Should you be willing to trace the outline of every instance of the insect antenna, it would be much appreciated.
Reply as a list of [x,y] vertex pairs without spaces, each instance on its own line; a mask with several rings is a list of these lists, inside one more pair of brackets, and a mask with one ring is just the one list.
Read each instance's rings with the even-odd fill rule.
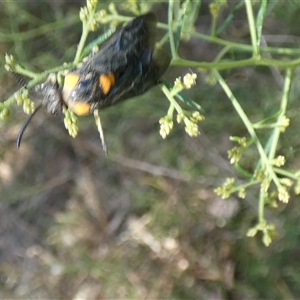
[[19,148],[22,140],[23,135],[27,127],[34,116],[37,112],[42,106],[43,105],[39,105],[34,111],[28,118],[22,127],[18,135],[16,143],[17,143],[17,148]]

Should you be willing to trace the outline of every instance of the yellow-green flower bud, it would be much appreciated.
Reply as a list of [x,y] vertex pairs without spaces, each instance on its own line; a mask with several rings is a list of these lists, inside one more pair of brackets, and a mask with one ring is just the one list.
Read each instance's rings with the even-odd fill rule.
[[0,106],[0,119],[5,119],[9,117],[10,115],[10,109],[7,107],[1,108]]
[[168,136],[173,128],[173,121],[167,116],[165,117],[164,117],[159,120],[160,126],[160,134],[164,140],[167,136]]
[[285,203],[288,203],[290,195],[289,194],[286,188],[286,187],[281,186],[279,187],[278,188],[278,196],[279,200]]
[[183,84],[186,89],[189,89],[196,84],[197,74],[193,73],[191,74],[189,73],[185,75],[183,79]]

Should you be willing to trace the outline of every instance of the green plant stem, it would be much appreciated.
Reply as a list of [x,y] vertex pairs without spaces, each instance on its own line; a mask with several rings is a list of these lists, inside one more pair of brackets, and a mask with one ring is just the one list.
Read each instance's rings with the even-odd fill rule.
[[[193,101],[183,93],[179,91],[176,94],[176,98],[177,98],[182,102],[189,106],[190,107],[195,110],[203,111],[200,105],[197,103]],[[161,88],[164,86],[170,91],[170,90],[174,91],[174,86],[169,83],[169,82],[162,78],[162,83],[160,84]]]
[[223,23],[221,24],[216,32],[216,35],[219,36],[231,23],[235,15],[244,5],[244,0],[240,0],[240,1],[231,11]]
[[253,49],[253,56],[255,57],[259,56],[259,47],[257,41],[257,36],[255,22],[252,6],[251,0],[245,0],[246,9],[248,21],[249,29],[250,29],[251,41]]
[[74,64],[77,65],[80,61],[83,50],[89,33],[90,31],[90,26],[94,20],[95,19],[95,15],[96,5],[92,8],[94,9],[90,11],[89,12],[87,20],[83,20],[82,23],[82,33],[78,46],[74,60]]
[[229,87],[224,80],[220,74],[217,70],[213,70],[214,73],[220,84],[225,92],[227,96],[231,101],[235,109],[242,120],[248,131],[250,135],[253,139],[255,143],[261,158],[262,163],[265,167],[268,174],[273,181],[277,187],[280,187],[281,185],[265,152],[261,144],[251,123],[246,114],[233,94]]
[[183,111],[181,107],[176,101],[174,98],[174,97],[167,87],[164,85],[162,85],[162,90],[167,97],[171,104],[176,109],[177,113],[182,113]]
[[174,0],[169,0],[168,15],[168,29],[170,42],[170,46],[171,50],[172,58],[175,59],[178,57],[177,53],[176,48],[173,31],[173,14]]
[[225,60],[217,62],[201,62],[188,60],[179,58],[172,60],[171,66],[187,66],[209,70],[215,69],[217,70],[221,70],[238,68],[250,66],[269,66],[267,67],[273,66],[279,68],[292,68],[296,67],[300,65],[300,59],[290,60],[280,60],[272,59],[264,57],[252,57],[252,58],[236,61]]
[[230,47],[229,46],[225,46],[218,54],[214,60],[213,62],[216,63],[221,60],[222,57],[226,55],[225,54],[230,50]]
[[[132,17],[119,15],[120,14],[110,14],[106,16],[103,19],[103,15],[101,13],[97,12],[96,11],[94,19],[98,22],[102,24],[105,24],[113,22],[115,23],[119,23],[128,22],[132,20]],[[164,29],[168,30],[168,25],[164,24]]]
[[[60,71],[67,70],[71,69],[75,65],[72,63],[68,63],[70,64],[64,64],[64,65],[53,68],[41,73],[34,73],[30,71],[28,71],[24,69],[20,66],[14,70],[19,74],[20,74],[33,78],[26,84],[26,88],[29,89],[42,82],[52,73],[56,73]],[[16,92],[6,100],[3,103],[8,107],[16,100],[15,97],[16,94],[21,92],[25,88],[23,87]]]
[[[253,52],[253,47],[252,45],[233,42],[221,39],[222,38],[214,37],[198,32],[186,30],[182,30],[182,34],[187,34],[205,41],[220,45],[227,46],[228,46],[232,49],[234,49],[247,52]],[[273,47],[260,47],[261,54],[262,53],[274,53],[284,55],[299,55],[300,53],[300,48],[295,48]],[[158,22],[157,27],[162,29],[169,30],[169,26],[163,23],[159,23]],[[128,17],[124,17],[120,16],[119,19],[123,21],[128,21]]]
[[73,24],[79,22],[79,18],[77,17],[71,17],[66,19],[51,23],[46,24],[34,29],[23,32],[11,33],[7,33],[0,32],[0,42],[21,41],[27,40],[30,39],[35,38],[38,36],[44,35],[50,32]]
[[297,181],[300,177],[299,178],[299,174],[296,173],[296,174],[292,172],[285,169],[275,167],[273,168],[276,173],[286,177],[289,178],[290,178]]
[[211,29],[211,36],[214,37],[216,36],[216,30],[217,20],[217,16],[214,14],[212,14],[212,18]]
[[73,62],[74,62],[75,65],[79,63],[82,51],[83,51],[85,44],[87,38],[89,33],[89,29],[87,25],[87,22],[83,22],[83,26],[82,33],[79,44],[78,45],[75,57]]
[[[292,70],[287,68],[287,72],[285,78],[283,93],[281,103],[280,109],[280,113],[277,119],[278,121],[276,122],[279,122],[286,113],[286,111],[288,103],[289,95],[291,84]],[[268,156],[270,160],[274,159],[276,152],[277,147],[281,131],[281,130],[280,126],[276,126],[278,127],[275,127],[271,136],[271,141],[270,148]]]
[[271,124],[253,124],[253,127],[256,129],[271,129],[279,126],[278,125],[277,123],[273,123]]
[[261,224],[265,222],[264,211],[265,201],[266,197],[266,193],[261,190],[260,191],[259,197],[258,212],[258,216],[259,224]]
[[186,14],[187,9],[190,2],[188,1],[186,1],[183,6],[181,10],[180,8],[180,15],[177,21],[177,27],[175,33],[175,44],[176,54],[177,56],[178,48],[178,47],[180,43],[181,33],[183,25],[185,20]]
[[174,112],[175,107],[174,106],[171,102],[170,105],[170,106],[168,110],[167,115],[172,119]]
[[94,47],[100,45],[106,40],[116,31],[115,28],[110,28],[103,34],[102,34],[94,40],[87,45],[86,45],[82,51],[82,53],[80,57],[81,59],[89,54],[90,54]]
[[237,171],[245,177],[248,178],[252,178],[253,176],[253,175],[245,170],[237,163],[235,163],[235,167]]
[[76,65],[73,63],[67,63],[69,64],[64,64],[48,70],[44,72],[40,73],[36,73],[35,77],[31,80],[30,80],[26,86],[29,89],[36,85],[37,84],[43,81],[47,78],[49,74],[54,73],[60,72],[61,71],[68,70],[74,67]]
[[261,3],[261,4],[257,17],[257,23],[256,27],[257,31],[257,46],[259,47],[260,45],[262,33],[263,25],[264,20],[266,12],[268,1],[266,0],[262,0]]
[[23,75],[30,78],[36,78],[37,74],[37,73],[31,71],[22,67],[21,65],[17,64],[14,67],[14,72],[18,74]]
[[237,192],[241,189],[246,189],[251,186],[253,186],[260,183],[260,181],[258,180],[254,180],[250,181],[244,184],[241,184],[232,188],[230,191],[231,191],[231,193]]

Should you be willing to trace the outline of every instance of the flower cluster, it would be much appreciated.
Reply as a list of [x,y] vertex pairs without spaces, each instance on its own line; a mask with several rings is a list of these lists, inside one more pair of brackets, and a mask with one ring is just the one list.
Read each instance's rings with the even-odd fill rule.
[[64,118],[64,122],[65,126],[69,133],[69,135],[73,137],[74,139],[77,135],[78,131],[78,119],[74,113],[70,110],[65,108],[63,112],[65,116]]
[[239,145],[240,146],[237,146],[228,151],[228,158],[230,159],[230,163],[233,164],[237,163],[239,162],[241,158],[243,153],[246,149],[252,142],[251,140],[248,140],[244,137],[230,137],[230,140],[233,141],[237,142]]
[[6,54],[5,57],[5,66],[4,66],[6,70],[6,71],[10,72],[13,71],[16,63],[14,58],[13,55]]
[[226,199],[229,198],[232,193],[237,192],[239,198],[244,199],[246,196],[246,188],[242,185],[237,185],[234,178],[227,178],[225,182],[222,186],[218,187],[214,190],[216,194],[222,197],[222,199]]
[[224,199],[229,198],[232,192],[232,190],[235,184],[235,179],[233,178],[227,178],[225,182],[222,186],[215,189],[215,193],[220,196]]
[[280,130],[281,132],[285,132],[286,128],[288,127],[290,123],[290,119],[285,116],[282,116],[279,121],[279,126],[281,127]]
[[211,3],[210,2],[209,8],[211,15],[216,18],[219,14],[220,10],[224,7],[227,6],[227,1],[225,0],[216,0]]
[[197,74],[193,73],[188,73],[183,77],[183,81],[181,77],[176,78],[175,82],[174,83],[174,87],[176,90],[176,92],[186,89],[189,89],[195,85],[196,85]]
[[90,31],[94,31],[98,29],[98,23],[95,19],[94,16],[98,1],[99,0],[88,0],[86,6],[81,8],[80,11],[79,16],[81,21],[88,24],[88,28]]
[[7,107],[2,103],[0,103],[0,119],[5,119],[9,117],[10,113],[10,109]]
[[[201,134],[200,133],[198,127],[198,123],[204,120],[204,116],[199,113],[201,112],[196,111],[195,110],[189,118],[185,116],[183,119],[183,120],[185,124],[185,130],[189,136],[194,137],[196,137]],[[178,123],[180,123],[179,121]]]
[[173,120],[174,111],[176,110],[177,114],[176,119],[178,123],[184,123],[187,134],[192,137],[196,137],[200,135],[200,132],[198,127],[198,123],[204,120],[204,116],[198,111],[187,111],[181,108],[181,107],[174,98],[176,96],[184,89],[189,89],[196,84],[197,74],[193,73],[187,73],[183,78],[179,77],[175,80],[173,88],[171,90],[163,89],[170,102],[170,107],[166,116],[165,116],[159,120],[160,126],[160,135],[165,139],[170,133],[173,128],[174,123]]
[[21,92],[15,94],[15,98],[18,105],[22,105],[23,103],[23,110],[26,114],[30,114],[34,112],[35,108],[35,104],[28,96],[28,90],[26,89],[22,89]]
[[160,134],[164,140],[167,136],[168,136],[173,128],[173,124],[172,118],[171,120],[167,114],[164,118],[163,116],[159,121],[160,125]]
[[274,224],[272,224],[268,223],[264,220],[260,222],[255,226],[253,227],[248,230],[247,235],[249,237],[254,237],[259,231],[263,233],[263,239],[262,239],[265,246],[269,246],[271,243],[273,238],[277,237],[277,233]]

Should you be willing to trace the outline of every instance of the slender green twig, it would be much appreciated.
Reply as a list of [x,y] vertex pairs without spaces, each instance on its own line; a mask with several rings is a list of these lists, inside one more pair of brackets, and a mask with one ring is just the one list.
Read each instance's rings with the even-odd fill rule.
[[61,71],[68,70],[75,66],[74,63],[67,63],[69,64],[64,64],[53,68],[48,70],[41,73],[35,73],[35,75],[33,79],[29,81],[27,85],[25,86],[29,89],[33,87],[37,84],[45,80],[49,75],[49,74],[56,73]]
[[215,58],[214,60],[214,64],[215,63],[221,60],[230,49],[230,47],[228,46],[226,46],[223,48],[222,49]]
[[170,102],[174,107],[178,113],[182,112],[182,108],[181,107],[176,101],[174,98],[174,96],[169,90],[166,86],[162,85],[162,90],[167,97]]
[[217,36],[216,35],[217,19],[217,14],[213,14],[215,13],[211,14],[212,18],[211,24],[210,35],[213,37]]
[[175,108],[172,102],[171,101],[167,114],[168,116],[172,117],[174,113]]
[[94,47],[99,45],[103,43],[106,40],[116,31],[115,28],[110,28],[103,34],[98,37],[87,45],[85,47],[82,51],[81,58],[85,57],[86,56],[92,51]]
[[176,48],[173,31],[173,14],[174,0],[169,0],[168,15],[168,28],[169,34],[170,46],[173,60],[174,59],[178,57],[177,53]]
[[[74,60],[75,65],[79,63],[85,44],[92,25],[95,21],[95,14],[97,5],[95,4],[88,7],[86,7],[82,8],[80,13],[84,16],[81,17],[82,21],[82,32],[81,36],[76,53]],[[86,15],[84,15],[84,11],[87,11]]]
[[23,32],[12,33],[4,32],[0,32],[0,42],[8,42],[18,40],[18,41],[22,41],[30,39],[35,38],[38,36],[47,34],[48,33],[75,23],[80,21],[79,20],[77,16],[75,17],[67,18],[63,20],[61,20],[51,23],[46,24],[34,29]]
[[261,46],[260,45],[262,33],[264,19],[265,17],[267,6],[267,0],[262,0],[261,3],[261,4],[257,17],[257,23],[256,27],[257,31],[257,47]]
[[262,146],[253,127],[253,126],[248,117],[244,111],[228,86],[225,81],[217,70],[213,71],[220,84],[225,92],[227,96],[231,101],[235,109],[242,120],[248,131],[250,135],[253,139],[260,155],[264,167],[265,167],[268,174],[278,188],[282,186],[281,185],[276,175]]
[[17,64],[16,64],[13,71],[18,74],[23,75],[30,78],[36,78],[37,74],[37,73],[31,71],[22,67],[21,65]]
[[[16,65],[16,70],[18,74],[22,74],[24,75],[33,78],[26,84],[26,88],[29,89],[35,86],[46,79],[51,73],[56,73],[60,71],[67,70],[75,66],[72,62],[68,64],[64,64],[64,65],[53,68],[41,73],[35,73],[28,71],[31,73],[23,72],[23,70],[21,66],[17,67]],[[14,103],[15,101],[15,95],[21,93],[24,89],[24,87],[22,87],[13,95],[8,98],[8,99],[4,101],[5,105],[8,107]]]
[[82,52],[87,38],[88,36],[89,31],[88,27],[83,25],[83,28],[81,37],[80,41],[78,45],[77,51],[74,60],[74,64],[75,64],[79,63],[81,55]]
[[300,179],[300,175],[298,172],[298,174],[281,168],[273,167],[275,168],[273,168],[276,173],[291,179],[296,180],[296,181]]
[[266,195],[266,193],[261,190],[259,196],[258,213],[258,219],[259,223],[261,223],[265,222],[264,211]]
[[248,21],[249,29],[250,29],[251,41],[253,49],[253,56],[256,57],[259,55],[259,49],[257,41],[257,36],[255,22],[252,6],[251,0],[245,0],[246,9]]
[[282,60],[263,57],[254,57],[247,59],[236,61],[226,60],[215,62],[201,62],[183,59],[181,58],[174,59],[172,62],[172,66],[185,66],[189,65],[191,67],[196,67],[209,70],[215,69],[220,70],[239,68],[243,67],[252,66],[269,66],[267,67],[273,66],[279,68],[292,68],[296,67],[300,65],[300,58],[293,60]]
[[228,15],[224,22],[220,25],[216,32],[216,35],[219,36],[231,23],[235,15],[244,5],[244,0],[241,0],[231,11]]
[[237,192],[241,189],[245,189],[252,186],[256,185],[261,181],[257,180],[250,180],[252,181],[247,181],[249,182],[242,184],[237,185],[239,186],[234,187],[231,189],[231,193]]
[[[291,85],[292,70],[291,69],[287,69],[284,86],[283,92],[280,109],[280,113],[277,119],[278,121],[276,122],[280,122],[283,116],[284,117],[285,116],[288,102]],[[271,141],[270,148],[268,156],[270,160],[274,158],[275,156],[276,151],[281,131],[281,130],[280,126],[276,126],[278,127],[275,127],[271,136]]]
[[[186,30],[182,29],[182,34],[186,34],[200,39],[209,42],[216,44],[225,46],[229,46],[232,49],[248,52],[253,52],[253,48],[252,45],[234,42],[215,37],[198,32]],[[299,55],[300,53],[300,49],[298,48],[273,47],[260,47],[260,51],[263,53],[274,53],[284,55]],[[157,27],[162,29],[169,30],[169,24],[159,23],[158,22]],[[121,17],[120,15],[119,19],[122,21],[128,21],[128,17]]]

